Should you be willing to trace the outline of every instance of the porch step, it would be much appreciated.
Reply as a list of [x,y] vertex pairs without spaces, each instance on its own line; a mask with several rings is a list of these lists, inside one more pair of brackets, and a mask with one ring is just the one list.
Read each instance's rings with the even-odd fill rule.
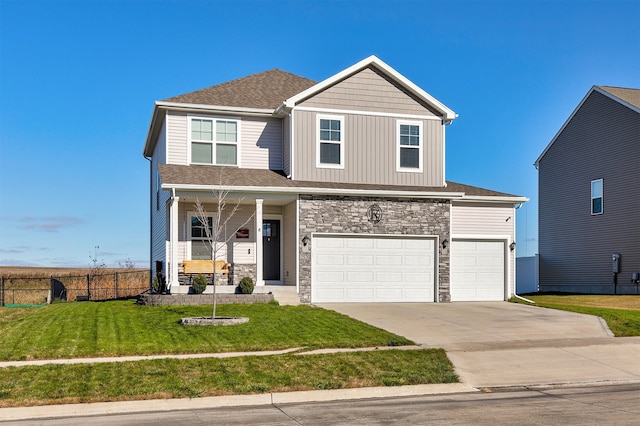
[[[298,305],[300,304],[298,295],[295,286],[273,285],[266,285],[264,286],[256,286],[254,289],[254,294],[265,294],[272,293],[276,301],[281,305]],[[236,286],[226,285],[218,285],[216,288],[216,294],[234,294],[236,290]],[[190,286],[186,285],[175,285],[171,287],[171,294],[173,295],[188,294]],[[203,294],[211,294],[214,286],[208,285]]]

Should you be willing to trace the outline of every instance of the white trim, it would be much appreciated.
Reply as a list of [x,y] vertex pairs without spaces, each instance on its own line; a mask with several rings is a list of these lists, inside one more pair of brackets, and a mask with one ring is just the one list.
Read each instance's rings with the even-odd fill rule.
[[296,199],[296,230],[295,251],[296,285],[296,293],[299,294],[300,288],[300,253],[300,229],[299,225],[300,221],[300,210],[299,212],[300,204],[299,195]]
[[[264,214],[262,219],[271,220],[280,220],[280,226],[279,230],[280,236],[280,259],[279,272],[280,280],[264,280],[265,285],[283,285],[284,283],[283,277],[284,267],[284,254],[283,250],[284,246],[284,228],[283,223],[284,223],[282,214]],[[259,237],[262,238],[262,232]],[[263,263],[263,269],[264,267],[264,261]]]
[[255,202],[256,211],[255,209],[256,241],[256,286],[264,286],[265,284],[263,278],[263,255],[262,232],[263,208],[263,199],[256,199]]
[[[442,124],[442,165],[441,163],[442,171],[442,181],[446,186],[446,129],[447,125],[445,121],[443,119]],[[425,151],[426,153],[426,149],[425,147]]]
[[[241,137],[242,117],[215,116],[196,114],[187,114],[187,164],[200,165],[210,165],[234,167],[241,167]],[[227,145],[232,145],[232,142],[221,141],[217,141],[216,134],[216,126],[218,121],[227,121],[236,123],[236,140],[235,144],[236,148],[236,164],[217,164],[216,148],[218,144]],[[207,120],[212,122],[212,140],[210,141],[192,139],[192,123],[193,119]],[[201,143],[207,143],[212,145],[212,163],[200,163],[192,161],[192,142]]]
[[[396,123],[396,172],[421,173],[423,172],[424,143],[423,132],[423,121],[417,121],[397,120]],[[418,134],[419,143],[417,147],[408,145],[401,145],[400,140],[401,140],[400,129],[402,125],[417,126],[419,129],[419,136]],[[418,157],[419,163],[417,168],[403,167],[401,165],[401,150],[404,149],[416,149],[418,152]]]
[[175,196],[175,191],[173,191],[172,196],[169,200],[170,205],[169,210],[170,219],[169,220],[169,224],[170,228],[169,233],[170,259],[170,279],[168,285],[169,292],[172,286],[179,286],[178,271],[178,243],[179,235],[178,231],[179,221],[179,197]]
[[[316,117],[316,168],[344,169],[345,159],[344,157],[345,153],[345,130],[344,117],[335,115],[324,115],[318,114]],[[320,120],[325,120],[338,121],[340,124],[340,141],[321,140],[320,135],[321,132],[320,127]],[[339,145],[340,157],[340,164],[330,163],[321,163],[321,147],[322,143],[335,145]]]
[[402,75],[374,55],[372,55],[357,63],[292,97],[284,101],[285,108],[293,108],[299,102],[331,86],[357,72],[371,65],[375,66],[397,82],[406,89],[432,106],[443,114],[445,120],[451,121],[457,117],[457,114]]
[[292,110],[290,114],[290,149],[290,162],[289,166],[290,170],[290,179],[293,180],[295,179],[295,156],[294,129],[295,131],[294,122],[294,111]]
[[443,117],[435,116],[419,115],[407,114],[391,113],[372,111],[347,110],[322,108],[316,107],[296,106],[295,109],[301,111],[314,112],[326,114],[360,115],[384,117],[415,120],[426,120],[443,121]]
[[237,113],[261,115],[272,115],[275,110],[271,109],[240,107],[216,105],[197,104],[185,103],[179,103],[160,101],[156,101],[155,106],[159,109],[168,109],[186,111],[207,111],[223,113],[225,112],[232,113]]

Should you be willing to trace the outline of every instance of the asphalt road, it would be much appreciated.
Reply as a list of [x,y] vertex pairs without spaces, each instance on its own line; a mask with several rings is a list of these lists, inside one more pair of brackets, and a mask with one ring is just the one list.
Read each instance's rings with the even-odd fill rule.
[[197,410],[86,417],[62,418],[46,420],[0,423],[6,425],[151,425],[341,425],[403,424],[424,425],[434,424],[461,425],[507,424],[530,425],[640,425],[640,384],[635,384],[582,387],[551,387],[532,389],[511,389],[471,393],[414,397],[358,400],[334,402],[221,408]]

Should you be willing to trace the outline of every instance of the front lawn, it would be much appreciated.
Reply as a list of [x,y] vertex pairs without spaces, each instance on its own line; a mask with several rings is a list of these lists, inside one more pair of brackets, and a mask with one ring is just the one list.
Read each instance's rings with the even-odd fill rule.
[[[563,310],[600,316],[606,321],[609,328],[616,337],[635,336],[640,336],[640,296],[626,295],[534,295],[525,297],[535,302],[537,306]],[[511,300],[520,303],[525,303],[515,298]]]
[[442,348],[422,350],[392,350],[311,355],[287,355],[217,359],[210,358],[181,360],[167,359],[148,361],[97,364],[53,365],[1,369],[0,407],[171,398],[190,398],[220,395],[352,388],[376,386],[391,386],[436,383],[454,383],[458,381],[451,364]]
[[224,352],[272,350],[297,347],[314,348],[329,348],[411,345],[409,340],[334,312],[309,306],[279,306],[275,304],[235,305],[219,305],[216,313],[220,316],[242,316],[251,318],[248,323],[226,327],[204,326],[184,326],[177,323],[183,317],[211,315],[211,306],[140,306],[130,300],[124,301],[59,303],[35,309],[0,308],[0,360],[21,360],[136,355]]

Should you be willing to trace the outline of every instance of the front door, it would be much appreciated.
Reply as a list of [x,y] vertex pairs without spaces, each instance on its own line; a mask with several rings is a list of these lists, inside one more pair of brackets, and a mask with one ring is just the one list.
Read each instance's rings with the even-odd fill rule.
[[265,219],[263,223],[263,279],[267,281],[280,281],[280,220],[270,219]]

